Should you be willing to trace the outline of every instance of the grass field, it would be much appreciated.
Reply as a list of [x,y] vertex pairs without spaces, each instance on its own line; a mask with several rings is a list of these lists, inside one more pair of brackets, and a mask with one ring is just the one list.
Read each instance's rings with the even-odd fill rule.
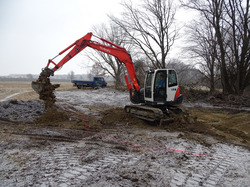
[[[31,82],[0,82],[0,101],[8,100],[8,99],[27,100],[39,99],[39,95],[33,90],[31,86]],[[73,87],[73,84],[69,82],[53,82],[53,84],[60,84],[60,87],[56,90],[75,90],[78,88]]]

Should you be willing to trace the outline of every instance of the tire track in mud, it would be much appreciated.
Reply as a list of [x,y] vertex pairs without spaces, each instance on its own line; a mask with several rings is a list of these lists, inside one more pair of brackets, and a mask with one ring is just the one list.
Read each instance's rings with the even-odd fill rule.
[[[180,170],[175,171],[172,178],[171,182],[172,186],[207,186],[205,187],[224,186],[224,181],[228,181],[224,175],[230,170],[235,169],[235,163],[240,162],[243,157],[245,157],[245,162],[250,162],[250,153],[246,154],[246,152],[242,153],[239,152],[235,149],[230,148],[230,146],[226,146],[222,144],[217,147],[213,157],[213,155],[209,156],[200,156],[196,157],[194,156],[190,157],[185,155],[186,160],[184,161]],[[229,183],[225,186],[236,186]],[[218,154],[218,156],[215,155]],[[250,183],[250,178],[249,181]]]
[[[163,134],[159,132],[162,142],[166,147],[176,147],[176,149],[185,149],[190,151],[184,152],[175,152],[162,149],[158,151],[147,149],[142,149],[126,146],[118,142],[110,140],[99,134],[86,137],[73,143],[69,142],[61,142],[47,146],[42,150],[36,150],[29,152],[25,151],[20,155],[18,159],[14,157],[15,160],[23,159],[25,163],[22,162],[21,167],[17,165],[10,171],[5,172],[11,174],[3,179],[3,186],[99,186],[143,186],[146,184],[150,186],[221,186],[234,186],[238,183],[223,185],[230,177],[224,175],[229,171],[241,169],[233,163],[243,159],[241,163],[250,162],[250,154],[245,150],[238,147],[220,144],[208,148],[194,142],[186,142],[186,140],[179,138],[171,138],[170,140],[161,138]],[[48,130],[41,130],[54,135],[60,134],[59,132]],[[194,152],[204,154],[204,156],[196,156],[188,153]],[[145,143],[150,137],[140,139]],[[114,129],[106,131],[107,134],[110,131],[114,133]],[[148,142],[148,146],[152,146],[152,142]],[[153,136],[157,138],[156,131]],[[112,134],[117,137],[120,134]]]
[[25,93],[32,92],[27,90],[25,91],[19,92],[9,95],[4,98],[0,100],[0,102],[6,101],[11,98],[15,96],[20,95]]
[[196,161],[192,162],[192,160],[185,163],[185,165],[188,165],[192,167],[188,168],[181,169],[177,171],[173,174],[173,178],[171,181],[172,186],[217,186],[220,179],[226,171],[229,166],[230,166],[231,162],[231,161],[224,160],[218,159],[212,159],[212,160],[204,162]]
[[[73,143],[67,142],[62,142],[50,145],[41,150],[35,150],[29,151],[25,150],[20,153],[18,158],[25,161],[18,164],[10,171],[6,170],[5,179],[1,176],[3,186],[108,186],[143,186],[146,184],[150,186],[218,186],[235,186],[235,183],[224,185],[223,184],[230,179],[230,175],[225,175],[227,172],[241,169],[234,163],[241,161],[241,165],[250,161],[250,155],[246,150],[231,146],[220,144],[210,149],[199,145],[185,143],[185,140],[179,139],[180,144],[176,145],[184,148],[191,147],[197,152],[200,151],[207,152],[209,149],[213,154],[219,156],[196,156],[183,153],[168,151],[157,151],[132,148],[122,149],[118,148],[119,144],[106,141],[98,135],[94,135],[83,139]],[[4,157],[11,157],[11,155],[5,155]],[[0,170],[2,168],[0,163]],[[17,158],[12,160],[18,160]]]
[[[103,170],[110,170],[106,174],[112,173],[112,167],[121,164],[124,160],[128,160],[127,164],[134,164],[136,159],[131,154],[127,155],[121,154],[117,155],[112,153],[105,153],[104,155],[95,151],[92,144],[92,148],[88,148],[89,152],[84,151],[85,147],[86,146],[84,142],[69,144],[71,143],[64,143],[55,147],[51,148],[51,147],[40,153],[38,157],[34,155],[15,173],[15,181],[10,179],[13,177],[11,176],[8,177],[9,180],[3,181],[4,186],[25,186],[29,185],[34,186],[79,186],[82,184],[86,185],[89,184],[89,185],[97,183],[101,186],[106,183],[105,173],[103,173]],[[25,172],[25,176],[21,174]]]
[[[95,186],[98,184],[99,186],[108,185],[106,181],[107,178],[113,178],[106,175],[112,173],[112,168],[123,163],[126,159],[127,160],[126,164],[134,164],[137,159],[132,156],[134,155],[128,154],[129,155],[111,153],[110,150],[106,150],[108,146],[103,145],[98,142],[93,141],[93,138],[89,139],[87,138],[84,142],[82,141],[78,144],[65,146],[62,148],[57,148],[53,150],[54,154],[54,159],[51,165],[55,165],[56,162],[59,165],[56,169],[60,171],[54,181],[58,181],[56,185],[62,186],[66,186],[83,184],[87,186]],[[46,156],[44,159],[48,158]],[[107,170],[109,172],[104,172]]]

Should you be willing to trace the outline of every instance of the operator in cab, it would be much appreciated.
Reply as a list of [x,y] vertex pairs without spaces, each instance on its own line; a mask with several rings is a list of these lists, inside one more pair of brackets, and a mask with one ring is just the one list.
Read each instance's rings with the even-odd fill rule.
[[164,88],[165,86],[165,78],[163,77],[166,77],[162,74],[160,74],[160,79],[156,87],[156,88],[160,89],[158,88]]

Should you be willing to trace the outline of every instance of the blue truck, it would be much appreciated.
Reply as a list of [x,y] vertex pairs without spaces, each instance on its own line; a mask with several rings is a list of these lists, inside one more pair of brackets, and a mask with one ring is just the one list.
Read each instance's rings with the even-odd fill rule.
[[105,81],[103,77],[93,77],[93,80],[91,81],[78,80],[74,80],[70,81],[74,84],[72,85],[75,86],[79,89],[86,87],[90,87],[94,88],[99,87],[105,87],[107,86],[107,82]]

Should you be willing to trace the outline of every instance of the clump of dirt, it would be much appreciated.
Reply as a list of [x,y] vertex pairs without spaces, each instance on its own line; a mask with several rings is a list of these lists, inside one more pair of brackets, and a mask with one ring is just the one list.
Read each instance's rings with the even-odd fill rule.
[[50,72],[51,70],[47,68],[45,68],[40,74],[38,79],[37,81],[33,81],[32,84],[33,89],[39,94],[39,99],[43,100],[45,104],[45,107],[46,109],[53,108],[56,100],[56,97],[54,93],[54,90],[60,86],[60,84],[55,84],[53,85],[51,84],[49,76],[50,76]]
[[48,78],[45,82],[43,86],[43,89],[41,93],[39,94],[39,98],[45,102],[45,107],[46,109],[51,108],[53,107],[56,100],[55,98],[56,98],[55,94],[54,93],[55,88],[59,87],[59,85],[53,85],[50,83],[50,79]]
[[169,116],[166,116],[166,118],[161,120],[160,125],[164,127],[167,131],[171,132],[176,131],[189,131],[193,132],[197,131],[196,126],[197,128],[197,117],[192,115],[188,112],[186,111],[182,111],[182,112],[177,114],[173,112],[171,112]]

